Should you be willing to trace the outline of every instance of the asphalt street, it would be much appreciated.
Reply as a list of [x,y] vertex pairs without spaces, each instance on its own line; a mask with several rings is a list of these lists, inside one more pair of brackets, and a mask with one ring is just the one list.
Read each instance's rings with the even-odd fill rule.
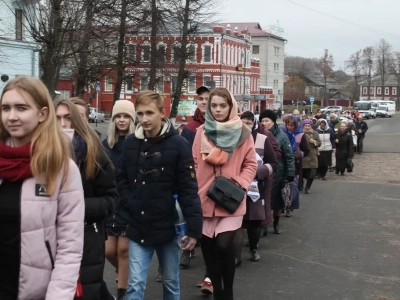
[[[324,299],[357,300],[400,300],[400,204],[399,185],[360,183],[348,182],[344,176],[342,181],[329,179],[334,174],[329,172],[327,181],[316,181],[313,185],[310,195],[301,194],[301,208],[295,211],[292,218],[281,218],[281,235],[270,234],[261,240],[259,250],[262,259],[257,263],[251,262],[248,248],[243,247],[243,263],[236,273],[234,291],[236,300],[292,300],[320,300]],[[371,120],[367,121],[370,129],[365,140],[365,157],[370,152],[400,152],[399,134],[400,130],[400,115],[393,118]],[[196,256],[192,259],[190,269],[180,271],[181,285],[181,299],[186,300],[207,299],[196,286],[196,282],[202,278],[204,271],[204,263],[199,249]],[[148,278],[145,300],[162,300],[162,284],[155,281],[157,261],[155,256]],[[111,291],[116,294],[115,271],[108,263],[105,272],[105,279]],[[105,135],[107,128],[107,123],[99,124],[97,129]],[[362,168],[358,168],[358,172],[366,172]]]

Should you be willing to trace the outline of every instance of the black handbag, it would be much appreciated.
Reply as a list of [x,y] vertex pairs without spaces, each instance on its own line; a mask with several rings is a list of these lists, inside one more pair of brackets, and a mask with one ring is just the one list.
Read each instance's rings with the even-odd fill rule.
[[207,196],[217,204],[227,211],[232,214],[237,210],[244,198],[246,193],[246,189],[241,186],[237,181],[232,178],[229,179],[225,177],[216,175],[215,165],[214,170],[215,179],[210,187],[207,192]]

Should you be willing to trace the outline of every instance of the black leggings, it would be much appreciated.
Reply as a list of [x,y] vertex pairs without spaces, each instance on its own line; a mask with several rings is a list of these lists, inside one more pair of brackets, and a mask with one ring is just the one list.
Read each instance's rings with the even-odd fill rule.
[[259,242],[261,233],[261,225],[262,221],[260,220],[245,220],[244,219],[243,224],[247,230],[248,237],[249,241],[250,250],[257,250],[257,246]]
[[234,246],[233,242],[236,232],[237,231],[229,231],[218,234],[215,238],[210,238],[204,235],[202,237],[201,246],[203,255],[210,278],[214,288],[214,292],[221,292],[221,291],[233,293],[233,286],[235,271],[235,265]]
[[319,167],[318,170],[318,175],[321,177],[325,177],[327,173],[328,169],[328,167],[326,166],[322,166],[324,167]]

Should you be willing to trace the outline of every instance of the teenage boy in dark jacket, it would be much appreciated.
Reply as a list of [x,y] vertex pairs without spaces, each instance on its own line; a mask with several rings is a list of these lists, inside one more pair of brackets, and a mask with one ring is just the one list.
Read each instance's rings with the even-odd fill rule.
[[[197,239],[202,236],[202,213],[192,155],[190,145],[185,139],[178,135],[170,122],[164,115],[163,100],[158,93],[151,91],[142,91],[137,96],[135,107],[139,122],[134,135],[128,136],[123,144],[120,165],[120,171],[117,178],[121,204],[129,213],[127,232],[129,240],[129,258],[130,270],[126,299],[143,299],[148,269],[154,252],[156,250],[162,273],[164,299],[180,299],[179,274],[179,246],[188,243],[182,250],[191,250],[195,247]],[[178,200],[187,224],[186,235],[178,242],[174,226],[177,215],[175,207],[174,194],[178,195]]]
[[195,112],[193,117],[193,121],[189,122],[183,129],[181,135],[182,136],[188,140],[191,146],[193,145],[194,140],[197,128],[204,124],[205,120],[205,114],[207,106],[208,96],[209,98],[210,91],[207,87],[203,86],[201,86],[196,90],[197,96],[198,94],[197,104],[197,108]]

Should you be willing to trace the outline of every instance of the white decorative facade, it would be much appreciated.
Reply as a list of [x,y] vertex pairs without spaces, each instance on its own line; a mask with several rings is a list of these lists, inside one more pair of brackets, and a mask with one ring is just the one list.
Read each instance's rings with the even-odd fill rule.
[[[8,81],[17,76],[24,75],[38,77],[39,75],[39,54],[37,44],[34,42],[27,29],[27,22],[24,15],[24,8],[20,1],[10,0],[0,1],[0,75],[3,80],[8,77]],[[0,81],[0,93],[7,82]]]

